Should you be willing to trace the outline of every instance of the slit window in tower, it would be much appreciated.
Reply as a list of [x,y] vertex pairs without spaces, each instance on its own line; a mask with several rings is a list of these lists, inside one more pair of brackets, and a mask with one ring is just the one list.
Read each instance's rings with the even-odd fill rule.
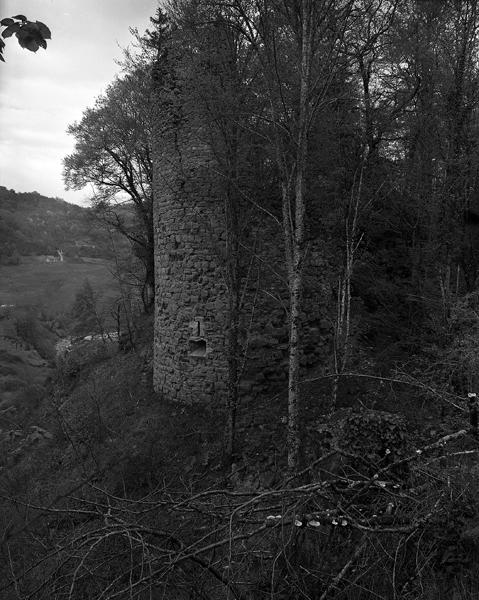
[[206,356],[207,350],[207,345],[206,341],[204,325],[204,321],[203,317],[196,317],[190,322],[189,326],[191,331],[191,334],[189,340],[189,356],[202,357]]

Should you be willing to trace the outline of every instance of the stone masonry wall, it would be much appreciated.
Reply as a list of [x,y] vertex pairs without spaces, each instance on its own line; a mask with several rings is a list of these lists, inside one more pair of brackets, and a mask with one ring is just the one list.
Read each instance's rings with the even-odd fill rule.
[[[217,167],[201,122],[195,115],[194,107],[182,106],[175,121],[161,118],[161,105],[157,106],[158,117],[153,137],[154,180],[155,258],[156,293],[155,306],[154,385],[160,395],[171,400],[189,403],[204,402],[224,402],[227,388],[228,367],[226,341],[228,300],[224,264],[226,228],[221,189],[216,175]],[[242,242],[242,304],[240,330],[241,396],[251,398],[286,386],[288,361],[288,296],[281,228],[262,213],[246,206],[241,218],[247,233]],[[325,317],[325,301],[331,300],[324,273],[326,269],[320,252],[313,244],[309,252],[305,276],[305,304],[303,316],[303,351],[302,364],[305,369],[323,360],[330,347],[330,327]]]
[[[284,260],[284,251],[281,230],[266,221],[261,227],[257,226],[259,215],[252,215],[250,230],[253,238],[250,243],[255,249],[249,272],[249,282],[243,281],[245,289],[242,315],[241,342],[244,359],[244,366],[240,383],[240,388],[243,395],[251,398],[269,392],[285,388],[288,375],[288,319],[289,297]],[[331,304],[331,294],[325,274],[327,267],[320,251],[313,246],[310,250],[304,274],[304,303],[302,317],[302,348],[301,365],[304,370],[323,362],[330,351],[331,343],[331,322],[325,317],[328,309],[326,304]]]
[[223,269],[218,259],[224,241],[224,216],[219,205],[210,167],[214,163],[207,145],[201,138],[201,130],[195,127],[194,119],[183,118],[172,127],[168,123],[162,128],[161,119],[153,137],[155,207],[154,212],[156,244],[155,248],[156,292],[154,354],[154,384],[157,391],[169,399],[190,403],[219,400],[225,394],[227,370],[225,346],[225,328],[227,309]]

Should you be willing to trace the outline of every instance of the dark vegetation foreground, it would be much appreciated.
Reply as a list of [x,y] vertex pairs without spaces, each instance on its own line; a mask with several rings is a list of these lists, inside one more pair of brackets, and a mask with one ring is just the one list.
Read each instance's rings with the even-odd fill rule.
[[339,385],[337,411],[329,413],[332,379],[311,371],[302,387],[304,400],[301,416],[305,442],[301,472],[291,476],[286,466],[286,394],[240,406],[238,449],[233,461],[225,464],[223,437],[226,414],[222,406],[168,404],[152,391],[151,319],[143,317],[136,323],[133,344],[115,352],[103,345],[76,348],[59,363],[47,394],[23,414],[17,430],[2,433],[2,598],[263,598],[475,598],[478,592],[476,548],[479,519],[477,500],[477,445],[464,404],[453,407],[451,395],[429,390],[420,382],[399,377],[344,377]]
[[[378,277],[376,290],[360,286],[364,273],[359,271],[355,317],[369,335],[356,336],[349,372],[337,377],[321,364],[304,371],[301,387],[301,459],[298,472],[291,475],[286,458],[287,396],[284,383],[277,392],[244,399],[238,407],[236,451],[230,457],[225,444],[228,417],[225,403],[170,403],[152,390],[152,316],[125,312],[126,303],[107,257],[66,256],[65,262],[45,263],[41,255],[20,255],[13,265],[9,253],[0,269],[0,383],[1,599],[199,598],[360,598],[473,598],[477,596],[477,444],[464,393],[473,382],[477,321],[475,293],[457,299],[443,328],[430,325],[442,322],[433,305],[420,334],[399,318],[387,327],[389,306],[377,307],[389,279]],[[57,353],[57,343],[72,338],[70,352]],[[119,327],[123,331],[119,339],[100,336]]]

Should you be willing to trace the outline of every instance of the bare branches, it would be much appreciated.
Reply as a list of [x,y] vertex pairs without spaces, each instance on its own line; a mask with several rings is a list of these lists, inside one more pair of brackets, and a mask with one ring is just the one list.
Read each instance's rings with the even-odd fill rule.
[[[433,469],[435,458],[450,459],[464,452],[444,453],[444,448],[467,434],[466,430],[459,430],[413,450],[406,456],[384,465],[378,464],[371,477],[348,469],[347,464],[354,454],[339,447],[319,457],[306,469],[285,480],[276,489],[244,490],[221,488],[200,490],[195,493],[159,489],[140,499],[122,498],[90,485],[93,494],[64,498],[61,507],[30,505],[30,510],[49,517],[72,516],[72,527],[57,546],[21,572],[16,570],[13,560],[11,580],[3,589],[15,588],[19,597],[38,598],[55,584],[59,598],[73,598],[95,581],[95,597],[107,599],[138,597],[152,586],[173,594],[179,581],[190,587],[201,578],[207,586],[215,582],[227,589],[233,598],[245,600],[254,581],[251,561],[256,554],[261,557],[262,569],[270,573],[270,590],[273,594],[286,570],[292,577],[296,577],[301,548],[323,547],[328,538],[347,539],[351,549],[333,569],[326,570],[320,563],[307,563],[304,567],[313,579],[320,577],[324,583],[320,596],[326,599],[333,590],[347,584],[349,572],[358,569],[362,556],[370,552],[379,536],[387,540],[399,538],[407,545],[429,530],[447,509],[450,491],[447,482],[438,487],[439,471]],[[40,587],[30,594],[22,592],[27,582],[40,569],[47,573]],[[414,469],[405,480],[398,480],[397,467],[406,464]],[[342,466],[328,474],[327,466],[334,456],[343,458]],[[101,570],[110,573],[106,580],[98,577]],[[323,475],[315,479],[310,476],[313,471]],[[294,485],[294,479],[311,481]],[[88,518],[77,523],[77,516]]]

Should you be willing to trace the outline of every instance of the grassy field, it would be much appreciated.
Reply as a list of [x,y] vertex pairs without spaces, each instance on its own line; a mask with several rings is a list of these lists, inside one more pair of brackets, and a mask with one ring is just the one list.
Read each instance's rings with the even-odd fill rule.
[[113,265],[106,261],[99,261],[84,263],[71,263],[67,262],[43,263],[25,258],[22,263],[18,265],[0,266],[0,304],[13,304],[19,307],[29,306],[42,308],[50,315],[63,313],[69,310],[74,300],[76,294],[82,286],[84,280],[88,278],[93,289],[102,294],[102,301],[106,303],[112,301],[119,296],[118,284],[111,272]]
[[113,327],[110,308],[120,294],[118,284],[111,271],[112,265],[105,260],[97,259],[86,262],[64,262],[46,263],[37,257],[26,257],[20,265],[0,266],[0,305],[14,305],[0,308],[0,430],[18,429],[42,396],[47,379],[54,371],[51,359],[58,333],[54,333],[39,318],[63,321],[70,311],[78,291],[83,287],[84,281],[88,279],[94,291],[100,294],[99,307],[104,316],[104,327]]

